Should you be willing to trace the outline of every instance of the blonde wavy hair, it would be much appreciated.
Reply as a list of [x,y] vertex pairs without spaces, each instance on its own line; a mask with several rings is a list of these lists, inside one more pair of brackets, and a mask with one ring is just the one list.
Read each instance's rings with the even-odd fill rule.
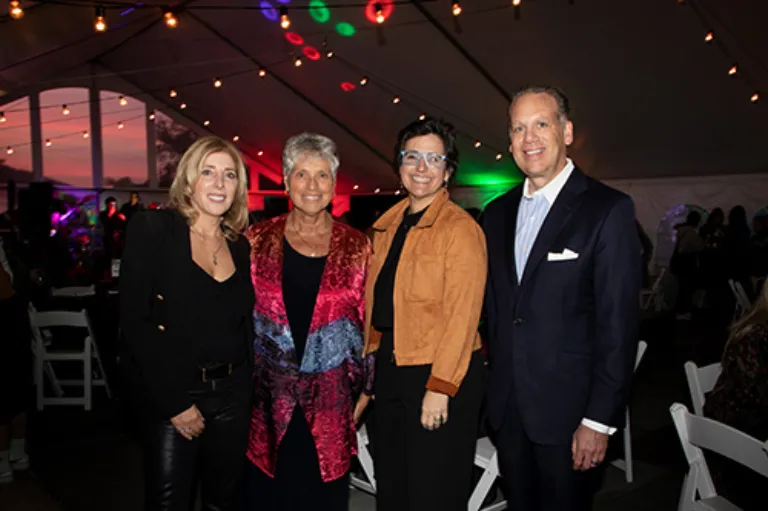
[[245,165],[239,152],[233,144],[221,138],[213,136],[206,136],[198,139],[189,147],[180,160],[175,177],[171,186],[169,206],[175,209],[187,218],[190,225],[196,221],[198,213],[191,201],[194,189],[205,161],[209,155],[220,152],[230,155],[235,163],[238,180],[233,202],[230,208],[222,217],[221,224],[225,237],[231,240],[235,240],[248,224],[248,210],[247,177]]

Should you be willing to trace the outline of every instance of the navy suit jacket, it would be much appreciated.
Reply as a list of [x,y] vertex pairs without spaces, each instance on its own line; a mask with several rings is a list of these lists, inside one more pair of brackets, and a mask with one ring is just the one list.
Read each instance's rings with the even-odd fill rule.
[[[620,427],[629,392],[638,340],[639,294],[641,279],[641,249],[635,225],[634,205],[629,197],[592,179],[575,169],[553,204],[532,248],[520,283],[515,272],[515,231],[523,184],[487,205],[483,221],[488,246],[489,264],[486,304],[488,317],[490,373],[487,395],[487,413],[490,426],[500,434],[506,417],[519,417],[527,435],[535,444],[569,444],[582,419],[587,418],[609,426]],[[576,259],[559,261],[549,260],[548,253],[562,253],[566,248],[578,254]],[[516,407],[516,413],[510,414],[510,407]]]

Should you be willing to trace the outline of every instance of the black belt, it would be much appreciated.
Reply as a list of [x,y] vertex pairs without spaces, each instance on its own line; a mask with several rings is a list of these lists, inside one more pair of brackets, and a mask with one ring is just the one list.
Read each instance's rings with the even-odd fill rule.
[[202,382],[206,383],[212,381],[223,379],[231,375],[235,369],[239,368],[243,364],[245,360],[241,360],[239,363],[224,362],[208,366],[199,368]]

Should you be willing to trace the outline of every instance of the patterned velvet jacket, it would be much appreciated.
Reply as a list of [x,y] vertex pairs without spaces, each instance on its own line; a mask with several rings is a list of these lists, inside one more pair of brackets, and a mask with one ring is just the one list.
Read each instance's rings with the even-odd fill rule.
[[251,227],[246,233],[251,245],[251,276],[256,294],[254,317],[255,390],[247,456],[257,467],[270,476],[274,476],[278,448],[288,426],[296,403],[301,405],[316,445],[322,479],[326,482],[338,479],[349,470],[352,456],[357,453],[356,433],[353,417],[353,406],[364,385],[364,370],[362,361],[365,283],[371,242],[363,234],[341,223],[333,222],[329,251],[321,281],[302,361],[298,361],[285,307],[282,289],[283,245],[287,214]]

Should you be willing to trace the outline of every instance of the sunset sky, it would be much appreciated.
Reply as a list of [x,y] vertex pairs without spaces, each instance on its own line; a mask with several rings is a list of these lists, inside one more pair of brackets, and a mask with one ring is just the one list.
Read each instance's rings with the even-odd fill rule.
[[[83,138],[84,131],[90,133],[90,117],[87,88],[68,88],[45,91],[40,93],[43,149],[43,171],[45,177],[71,185],[86,187],[92,187],[91,138]],[[119,105],[119,93],[102,91],[101,96],[104,178],[130,177],[135,183],[147,180],[146,147],[146,124],[144,116],[144,103],[129,97],[125,106]],[[0,144],[2,148],[0,159],[5,159],[7,165],[20,169],[31,170],[31,163],[29,116],[29,100],[25,98],[0,107],[8,120],[0,126]],[[62,112],[62,107],[65,103],[71,112],[66,117]],[[13,155],[7,155],[7,146],[13,147]],[[118,123],[122,121],[124,127],[118,130]],[[51,145],[46,147],[46,140],[51,140]]]

